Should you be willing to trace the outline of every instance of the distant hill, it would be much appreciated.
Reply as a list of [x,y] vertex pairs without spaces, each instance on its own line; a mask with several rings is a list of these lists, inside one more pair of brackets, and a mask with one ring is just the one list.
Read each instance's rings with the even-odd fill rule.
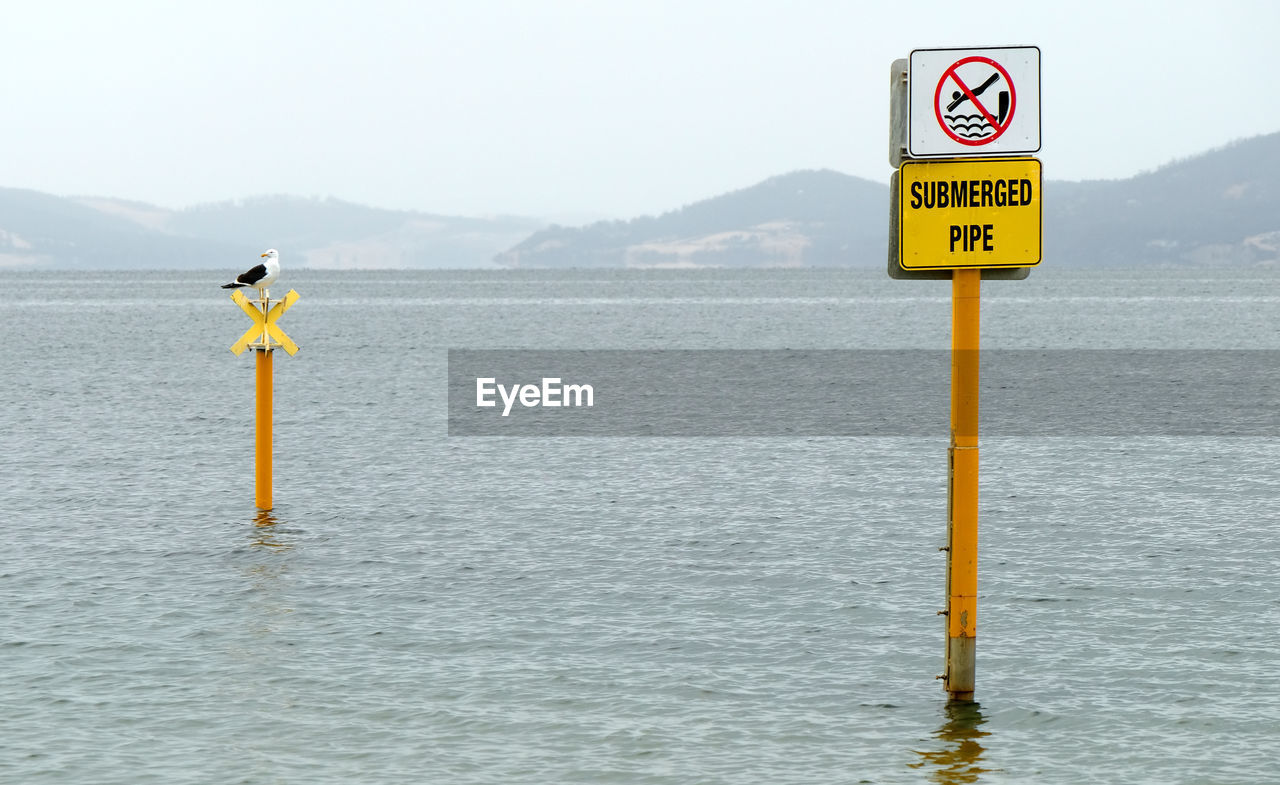
[[[267,196],[173,210],[111,198],[63,198],[28,190],[0,188],[0,267],[40,267],[54,269],[152,268],[236,268],[268,247],[279,247],[290,265],[332,268],[534,267],[857,266],[881,269],[886,262],[890,196],[886,185],[828,170],[794,172],[659,215],[566,228],[522,217],[469,218],[373,208],[332,199]],[[1279,133],[1248,139],[1123,180],[1074,182],[1049,180],[1044,186],[1044,257],[1047,264],[1082,265],[1280,265],[1280,137]],[[1052,157],[1045,161],[1046,173],[1053,174]]]
[[490,265],[493,255],[543,226],[539,220],[518,217],[466,218],[372,208],[336,200],[273,196],[202,205],[174,212],[146,204],[108,198],[63,198],[26,190],[0,188],[0,266],[62,269],[235,267],[254,260],[265,247],[279,247],[292,265],[327,268],[473,267]]
[[[121,217],[72,200],[22,189],[0,189],[0,266],[45,267],[68,269],[94,269],[128,267],[146,267],[225,266],[226,256],[218,261],[220,253],[234,252],[234,246],[220,243],[193,244],[147,227],[135,220]],[[131,204],[128,209],[141,213],[153,208]]]
[[867,257],[868,249],[885,246],[887,228],[887,191],[884,185],[828,170],[798,172],[775,177],[748,188],[703,201],[656,217],[647,216],[628,221],[603,221],[580,228],[552,227],[539,232],[495,258],[497,264],[514,267],[617,267],[856,265]]
[[[887,253],[889,193],[886,185],[826,170],[795,172],[658,216],[598,223],[579,228],[548,227],[495,257],[496,264],[514,267],[806,266],[884,266]],[[1280,133],[1246,140],[1124,180],[1079,182],[1049,181],[1044,186],[1044,260],[1051,263],[1086,265],[1161,264],[1280,264]],[[1044,165],[1052,172],[1052,159]]]
[[[1280,133],[1251,138],[1126,179],[1117,181],[1049,182],[1045,188],[1045,258],[1105,265],[1150,264],[1246,265],[1280,263]],[[1046,171],[1051,171],[1051,161],[1046,161]]]
[[318,200],[279,196],[192,207],[174,214],[170,228],[187,237],[208,241],[229,240],[247,246],[269,245],[301,250],[306,266],[328,268],[424,268],[488,266],[496,248],[518,241],[542,226],[542,222],[528,217],[467,218],[373,208],[332,199]]

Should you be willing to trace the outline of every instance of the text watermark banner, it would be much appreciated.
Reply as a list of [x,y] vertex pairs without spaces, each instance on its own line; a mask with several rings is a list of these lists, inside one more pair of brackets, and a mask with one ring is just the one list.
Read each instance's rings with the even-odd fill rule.
[[[450,350],[448,354],[448,430],[450,436],[666,437],[814,437],[843,436],[948,437],[952,352],[945,350]],[[1280,436],[1280,352],[1256,350],[988,350],[980,352],[981,436]]]

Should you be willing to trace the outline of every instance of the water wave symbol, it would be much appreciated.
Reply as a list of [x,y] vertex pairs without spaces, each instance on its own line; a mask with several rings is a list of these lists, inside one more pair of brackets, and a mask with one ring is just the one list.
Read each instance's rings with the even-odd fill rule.
[[943,117],[951,131],[957,135],[970,139],[987,137],[993,135],[997,129],[981,113],[969,114],[944,115]]

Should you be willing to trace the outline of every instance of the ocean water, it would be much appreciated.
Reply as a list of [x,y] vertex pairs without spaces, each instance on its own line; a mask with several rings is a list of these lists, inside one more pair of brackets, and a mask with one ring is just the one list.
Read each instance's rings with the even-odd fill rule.
[[[289,272],[274,292],[295,288],[303,297],[279,323],[303,349],[275,356],[275,510],[253,508],[253,359],[227,350],[250,323],[217,286],[224,273],[6,273],[0,382],[3,548],[0,567],[0,781],[19,783],[968,783],[1273,783],[1280,746],[1280,588],[1280,443],[1267,438],[1115,436],[984,439],[982,452],[977,703],[949,706],[941,689],[946,443],[930,438],[450,438],[445,404],[448,349],[946,349],[949,341],[949,284],[890,280],[880,270]],[[1018,349],[1280,349],[1280,270],[1055,270],[1050,264],[1025,281],[984,283],[983,347]]]

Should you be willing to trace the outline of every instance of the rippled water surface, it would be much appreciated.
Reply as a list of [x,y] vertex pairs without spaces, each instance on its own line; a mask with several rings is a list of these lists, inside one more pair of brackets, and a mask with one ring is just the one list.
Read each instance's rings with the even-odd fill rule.
[[[946,444],[928,438],[494,439],[447,437],[444,404],[447,348],[946,348],[949,338],[949,285],[891,280],[878,272],[777,271],[293,272],[280,282],[303,296],[280,323],[303,351],[275,359],[275,510],[257,513],[252,496],[253,360],[226,351],[249,322],[216,286],[223,274],[7,273],[0,308],[9,338],[0,365],[5,546],[0,563],[0,780],[18,783],[509,783],[1273,782],[1280,743],[1279,444],[1263,438],[992,438],[983,442],[977,705],[948,706],[935,676],[941,671]],[[984,284],[984,345],[996,348],[1280,348],[1280,271],[1058,271],[1043,269],[1025,281]]]

